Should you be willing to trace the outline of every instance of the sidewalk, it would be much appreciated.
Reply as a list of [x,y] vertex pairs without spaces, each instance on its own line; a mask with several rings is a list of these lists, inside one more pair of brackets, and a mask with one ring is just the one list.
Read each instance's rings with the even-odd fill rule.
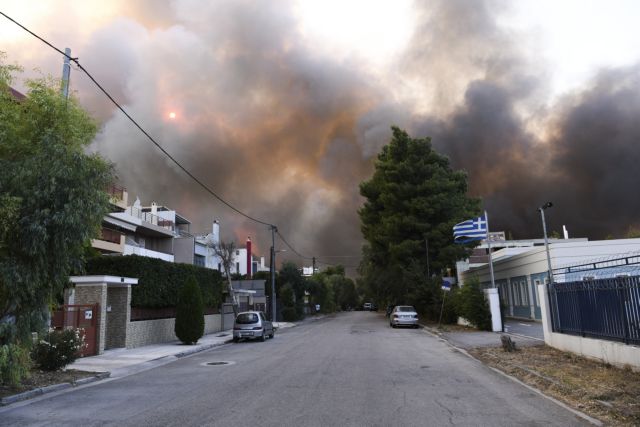
[[[232,341],[232,329],[227,330],[203,336],[196,345],[186,345],[178,341],[166,343],[149,345],[130,349],[123,348],[107,350],[102,354],[78,359],[66,368],[92,372],[109,372],[111,378],[119,378],[169,363],[175,359],[223,345]],[[273,324],[280,330],[295,326],[295,323],[283,322],[278,322]]]
[[[510,335],[512,339],[518,347],[543,345],[545,340],[537,338],[535,328],[521,330],[513,327],[510,321],[506,323],[506,332],[490,332],[474,330],[464,331],[451,331],[445,332],[431,326],[423,325],[425,329],[447,341],[458,348],[469,349],[479,347],[498,347],[502,346],[501,339],[502,334]],[[515,329],[522,333],[511,332]]]

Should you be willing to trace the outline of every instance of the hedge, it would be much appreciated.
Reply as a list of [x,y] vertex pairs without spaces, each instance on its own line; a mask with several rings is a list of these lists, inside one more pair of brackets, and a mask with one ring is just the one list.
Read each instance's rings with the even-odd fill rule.
[[222,300],[223,279],[218,271],[194,265],[168,262],[163,260],[133,255],[125,256],[101,256],[88,260],[85,269],[87,275],[109,275],[138,278],[138,284],[132,286],[132,299],[131,306],[138,307],[160,308],[177,306],[178,300],[178,293],[189,277],[193,275],[200,288],[203,301],[205,307],[218,307]]

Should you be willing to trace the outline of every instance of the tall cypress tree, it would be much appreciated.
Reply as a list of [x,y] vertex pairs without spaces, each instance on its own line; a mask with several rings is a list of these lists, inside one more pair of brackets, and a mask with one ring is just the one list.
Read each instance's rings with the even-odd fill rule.
[[377,158],[374,174],[371,179],[360,184],[360,194],[367,200],[359,211],[362,232],[366,242],[361,270],[370,295],[380,302],[399,303],[417,303],[427,281],[425,240],[428,240],[430,273],[441,274],[448,267],[453,267],[456,260],[465,257],[469,248],[453,244],[452,227],[458,222],[479,214],[479,200],[467,196],[467,177],[465,172],[452,170],[448,158],[436,152],[432,147],[430,138],[412,138],[403,130],[393,126],[391,142],[383,147]]
[[177,337],[185,344],[195,344],[204,335],[204,316],[203,303],[200,289],[194,277],[190,276],[180,291],[176,313],[175,328],[174,330]]

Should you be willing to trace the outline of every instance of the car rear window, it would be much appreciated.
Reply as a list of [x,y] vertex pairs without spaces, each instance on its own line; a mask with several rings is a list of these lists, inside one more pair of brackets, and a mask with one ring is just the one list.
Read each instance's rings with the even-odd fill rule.
[[415,308],[411,306],[399,306],[397,309],[397,311],[404,312],[415,312]]
[[236,319],[236,323],[241,324],[246,324],[257,323],[258,321],[258,315],[254,313],[242,313],[244,314],[239,314]]

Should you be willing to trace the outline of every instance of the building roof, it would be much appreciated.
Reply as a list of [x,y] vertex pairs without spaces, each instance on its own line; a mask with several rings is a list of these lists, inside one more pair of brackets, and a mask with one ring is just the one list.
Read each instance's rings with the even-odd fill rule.
[[12,96],[17,100],[20,101],[24,101],[22,100],[26,99],[26,96],[20,92],[16,90],[11,87],[9,87],[9,91]]

